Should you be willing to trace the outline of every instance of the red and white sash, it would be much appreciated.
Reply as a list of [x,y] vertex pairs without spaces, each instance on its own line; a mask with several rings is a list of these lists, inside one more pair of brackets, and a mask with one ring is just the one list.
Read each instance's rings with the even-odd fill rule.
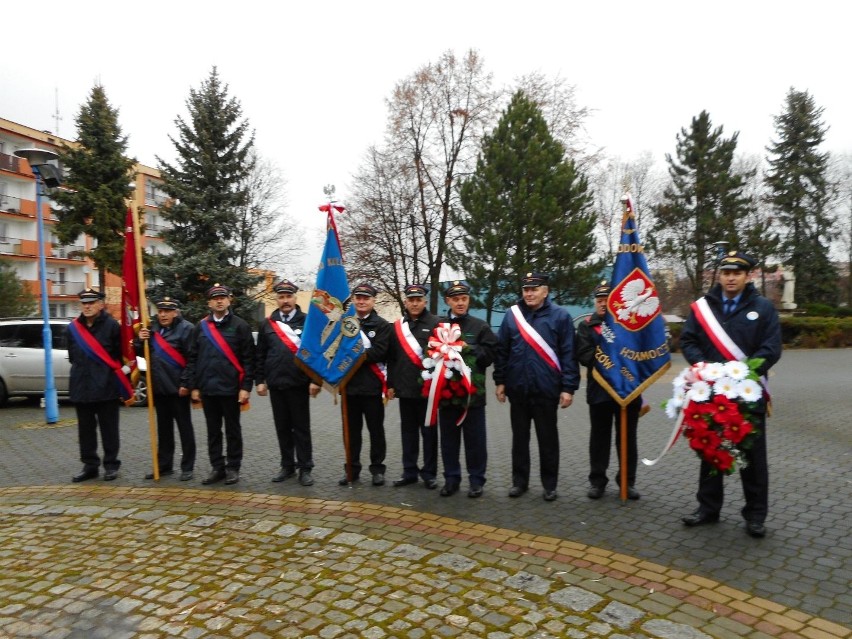
[[394,324],[394,326],[397,338],[403,350],[414,365],[420,369],[423,369],[423,350],[411,331],[409,325],[400,318]]
[[745,354],[727,333],[713,313],[705,297],[703,297],[693,302],[691,306],[698,321],[704,329],[706,334],[720,353],[729,361],[744,361],[748,358]]
[[558,358],[555,352],[551,347],[531,325],[525,319],[518,305],[513,305],[510,309],[518,327],[521,336],[535,352],[539,354],[545,362],[558,372],[561,372],[561,366]]
[[294,354],[297,352],[301,344],[301,339],[289,325],[283,322],[273,320],[270,315],[269,324],[275,333],[289,350]]

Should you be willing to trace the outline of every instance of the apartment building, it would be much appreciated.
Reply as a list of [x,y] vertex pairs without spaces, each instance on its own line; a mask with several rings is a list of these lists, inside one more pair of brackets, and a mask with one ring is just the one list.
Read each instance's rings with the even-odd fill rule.
[[[26,148],[40,148],[58,152],[63,145],[74,145],[72,141],[61,138],[48,131],[42,131],[0,118],[0,258],[13,266],[26,287],[36,296],[40,296],[38,265],[37,214],[43,218],[49,308],[51,317],[69,317],[77,313],[77,295],[83,288],[99,285],[99,274],[93,263],[82,254],[94,247],[92,238],[81,234],[72,244],[62,245],[51,230],[57,222],[56,207],[48,192],[41,197],[42,211],[36,212],[36,182],[32,171],[26,160],[14,156],[16,150]],[[159,171],[143,165],[137,165],[133,199],[127,203],[144,212],[145,232],[142,241],[144,250],[153,254],[164,254],[170,250],[159,237],[166,224],[158,212],[166,197],[160,189]],[[119,275],[107,273],[105,294],[108,310],[116,316],[120,312],[121,280]]]

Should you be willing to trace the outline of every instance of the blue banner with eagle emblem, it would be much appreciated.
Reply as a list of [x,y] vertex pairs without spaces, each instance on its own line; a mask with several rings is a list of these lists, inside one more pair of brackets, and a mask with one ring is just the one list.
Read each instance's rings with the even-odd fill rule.
[[621,238],[611,280],[611,291],[607,299],[607,311],[601,327],[601,339],[595,353],[594,377],[620,406],[626,407],[670,367],[670,351],[658,293],[650,275],[640,239],[631,197],[627,194],[624,199]]
[[327,237],[318,271],[315,289],[312,294],[299,348],[296,358],[317,383],[323,382],[334,389],[347,380],[357,367],[364,355],[364,347],[360,334],[360,325],[353,306],[350,302],[350,290],[343,262],[341,249],[333,213],[343,211],[344,207],[330,203],[318,208],[327,213]]

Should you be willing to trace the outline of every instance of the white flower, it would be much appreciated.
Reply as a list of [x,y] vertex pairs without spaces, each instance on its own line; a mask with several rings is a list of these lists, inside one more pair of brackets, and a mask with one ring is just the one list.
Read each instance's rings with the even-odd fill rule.
[[423,370],[422,372],[421,370],[421,377],[425,380],[429,380],[433,377],[431,372],[427,370]]
[[423,366],[428,369],[430,368],[434,368],[435,364],[435,361],[430,358],[427,358],[423,360]]
[[719,395],[719,394],[723,395],[729,399],[733,400],[739,398],[739,385],[737,380],[728,376],[724,376],[716,381],[713,389],[715,394]]
[[705,366],[701,372],[701,379],[708,381],[713,381],[717,380],[724,375],[725,372],[723,364],[717,363],[710,363]]
[[687,384],[686,373],[688,371],[682,371],[673,381],[673,386],[676,392],[679,390],[684,388]]
[[453,371],[451,369],[447,368],[444,372],[444,377],[448,380],[452,379],[453,375]]
[[747,364],[739,361],[729,361],[724,366],[726,375],[737,381],[744,380],[748,375],[750,370]]
[[681,389],[676,391],[670,401],[674,402],[677,407],[682,407],[686,402],[686,395],[687,391],[685,389]]
[[738,395],[744,400],[748,402],[754,402],[758,400],[762,397],[762,389],[760,384],[753,380],[742,380],[738,385]]
[[671,419],[675,419],[681,407],[675,405],[674,399],[666,403],[665,410],[666,415]]
[[696,381],[691,387],[686,396],[689,400],[697,402],[705,402],[711,397],[711,387],[708,383],[701,381]]

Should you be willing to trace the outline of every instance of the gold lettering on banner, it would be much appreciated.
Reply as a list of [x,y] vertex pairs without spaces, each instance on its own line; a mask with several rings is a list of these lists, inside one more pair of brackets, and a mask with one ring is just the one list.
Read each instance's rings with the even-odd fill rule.
[[623,376],[629,380],[631,382],[635,382],[635,378],[634,377],[631,373],[626,367],[622,367],[620,372],[621,372]]
[[619,355],[624,358],[633,361],[646,361],[665,356],[669,351],[668,344],[665,343],[658,348],[646,351],[637,351],[631,350],[625,347],[621,349]]
[[597,345],[595,353],[595,360],[602,364],[607,370],[611,369],[614,365],[614,363],[608,355]]
[[348,370],[352,363],[352,358],[349,356],[347,356],[339,363],[337,368],[339,372],[344,372]]
[[644,245],[633,243],[629,244],[620,244],[618,248],[618,253],[644,253]]
[[341,266],[343,265],[342,258],[332,257],[331,258],[327,258],[326,263],[326,265],[331,266]]

